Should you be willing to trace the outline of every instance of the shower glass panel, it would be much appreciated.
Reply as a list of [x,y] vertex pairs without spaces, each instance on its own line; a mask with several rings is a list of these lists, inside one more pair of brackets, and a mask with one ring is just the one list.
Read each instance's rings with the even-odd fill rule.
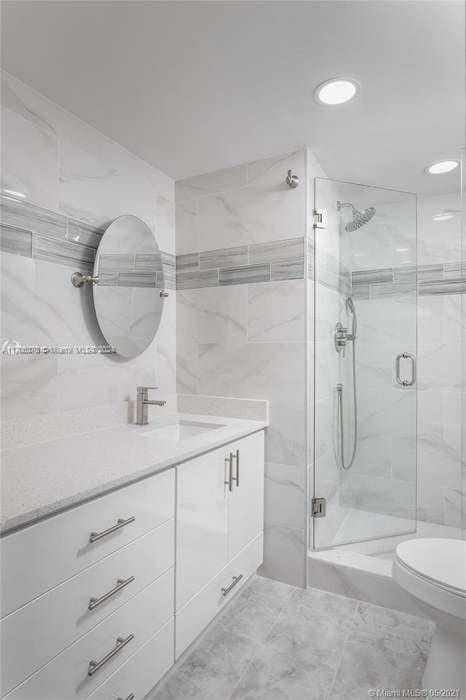
[[316,215],[313,258],[314,297],[314,496],[326,498],[326,516],[313,518],[313,545],[317,549],[410,533],[416,529],[416,439],[417,399],[416,376],[417,326],[417,203],[415,195],[381,188],[316,178],[314,182],[315,209],[323,214],[321,222]]

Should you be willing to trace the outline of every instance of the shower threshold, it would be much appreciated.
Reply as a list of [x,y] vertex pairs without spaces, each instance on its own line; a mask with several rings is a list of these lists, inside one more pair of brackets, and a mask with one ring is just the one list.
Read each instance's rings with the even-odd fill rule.
[[451,527],[422,521],[418,521],[416,531],[408,534],[387,537],[341,545],[335,545],[325,549],[308,552],[308,586],[320,589],[379,605],[426,617],[427,612],[421,601],[414,598],[398,586],[392,577],[392,566],[396,545],[409,539],[421,537],[439,537],[461,539],[462,535],[460,528]]

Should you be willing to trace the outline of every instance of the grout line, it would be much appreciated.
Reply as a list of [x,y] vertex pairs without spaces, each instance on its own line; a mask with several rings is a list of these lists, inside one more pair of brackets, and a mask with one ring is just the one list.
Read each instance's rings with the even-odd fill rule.
[[341,652],[335,667],[333,678],[330,684],[328,692],[326,696],[325,700],[330,700],[332,692],[334,688],[338,672],[340,669],[344,653],[350,636],[354,629],[354,624],[353,624],[361,603],[362,602],[358,601],[352,614],[349,626],[345,636]]
[[[234,694],[236,690],[240,685],[242,681],[246,676],[253,664],[255,660],[258,656],[257,652],[255,651],[252,656],[251,660],[249,661],[240,677],[236,684],[234,685],[230,694],[226,700],[230,700]],[[280,610],[265,639],[261,645],[265,645],[270,636],[273,632],[282,619],[286,607],[290,600],[292,596],[291,595],[288,601],[284,602]],[[266,596],[261,596],[261,597],[266,599]],[[257,647],[261,646],[258,642]]]

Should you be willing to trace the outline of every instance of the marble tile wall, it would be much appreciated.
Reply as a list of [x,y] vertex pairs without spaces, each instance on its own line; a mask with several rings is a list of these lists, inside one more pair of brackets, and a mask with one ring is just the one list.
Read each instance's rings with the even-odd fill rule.
[[[464,527],[466,518],[465,441],[466,408],[465,401],[466,371],[466,300],[463,288],[449,294],[420,296],[418,303],[418,494],[419,519],[459,528]],[[418,253],[420,265],[434,265],[442,263],[446,269],[461,269],[464,276],[465,265],[464,226],[462,219],[461,191],[458,182],[458,192],[422,199],[419,203],[419,240]],[[436,215],[446,211],[454,215],[448,220],[436,220]]]
[[[177,249],[177,386],[180,393],[268,400],[270,425],[266,440],[265,518],[265,548],[264,575],[300,586],[305,584],[306,564],[305,499],[306,469],[305,438],[305,363],[306,359],[304,254],[305,220],[305,150],[175,183],[176,185]],[[303,186],[291,191],[284,181],[289,168],[301,177]]]
[[[2,132],[3,154],[1,184],[3,195],[18,191],[23,197],[2,197],[2,341],[12,339],[24,344],[57,345],[105,345],[96,322],[89,288],[76,289],[69,283],[72,269],[89,269],[102,231],[113,219],[128,212],[143,219],[155,233],[159,246],[165,252],[166,286],[175,287],[174,183],[171,179],[13,77],[2,73]],[[99,424],[129,414],[137,384],[159,384],[161,398],[175,397],[176,388],[176,301],[174,293],[166,301],[160,328],[152,345],[139,357],[129,361],[102,355],[80,355],[2,356],[2,415],[6,433],[10,436],[28,434],[28,420],[33,433],[52,424],[46,418],[52,417],[62,433],[73,430],[84,410],[98,411]]]
[[[462,481],[461,500],[462,510],[462,536],[466,539],[466,323],[463,322],[461,338],[461,348],[460,348],[462,360],[461,375],[461,402],[460,411],[461,419],[460,438],[461,447]],[[461,158],[462,182],[462,187],[459,199],[464,213],[464,208],[466,189],[465,179],[464,175],[466,166],[466,149],[462,149]],[[466,229],[463,218],[462,224],[460,224],[460,241],[461,261],[466,266]],[[466,318],[466,296],[462,295],[460,302],[460,311],[462,320]]]

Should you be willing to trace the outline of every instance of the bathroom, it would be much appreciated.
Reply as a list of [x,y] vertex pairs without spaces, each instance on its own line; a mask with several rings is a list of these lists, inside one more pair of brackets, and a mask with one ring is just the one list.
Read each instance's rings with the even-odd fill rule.
[[1,173],[1,379],[0,697],[10,700],[282,700],[362,700],[369,697],[466,697],[466,235],[463,225],[465,148],[465,5],[457,0],[298,1],[4,0],[2,4]]

